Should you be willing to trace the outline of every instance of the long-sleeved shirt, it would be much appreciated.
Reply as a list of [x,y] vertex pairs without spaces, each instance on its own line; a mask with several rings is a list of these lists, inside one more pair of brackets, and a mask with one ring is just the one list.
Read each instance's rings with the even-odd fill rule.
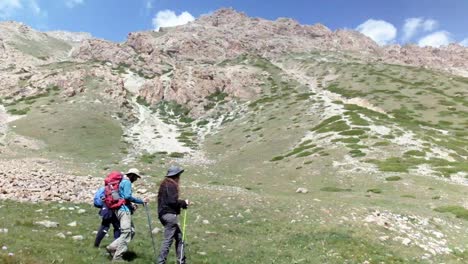
[[170,213],[175,214],[180,214],[181,208],[187,208],[187,203],[183,200],[179,200],[178,193],[178,188],[177,183],[170,179],[165,179],[161,185],[158,194],[158,215],[160,219],[164,214]]
[[127,211],[128,212],[132,212],[131,205],[131,203],[144,204],[143,200],[140,199],[132,196],[132,184],[128,177],[124,176],[123,180],[120,182],[119,187],[119,193],[120,197],[126,200],[126,204],[122,205],[119,210]]

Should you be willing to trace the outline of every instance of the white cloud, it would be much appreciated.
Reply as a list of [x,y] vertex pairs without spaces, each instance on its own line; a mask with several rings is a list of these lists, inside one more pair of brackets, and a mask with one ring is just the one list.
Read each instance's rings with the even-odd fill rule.
[[159,30],[160,27],[171,27],[185,24],[194,20],[196,19],[188,12],[184,12],[179,15],[175,15],[177,14],[173,11],[169,10],[164,10],[158,12],[153,19],[152,22],[156,30]]
[[375,41],[380,45],[384,45],[393,42],[397,34],[397,30],[392,24],[382,20],[369,19],[365,22],[359,25],[356,29],[357,30]]
[[428,31],[430,31],[435,30],[438,26],[438,21],[432,19],[428,19],[424,21],[423,26],[423,30],[427,32]]
[[467,47],[468,47],[468,38],[466,38],[460,42],[460,45]]
[[65,3],[68,8],[74,8],[76,6],[84,3],[84,0],[66,0]]
[[22,8],[22,5],[20,0],[0,0],[0,18],[5,19],[11,17],[16,10]]
[[40,16],[47,16],[47,13],[41,9],[37,1],[38,0],[0,0],[0,18],[5,19],[10,18],[14,16],[18,10],[23,9],[25,9],[35,15]]
[[410,18],[405,20],[405,23],[403,27],[403,40],[409,40],[412,36],[416,35],[415,34],[421,26],[422,22],[422,19],[420,18]]
[[419,17],[421,18],[409,18],[405,20],[405,23],[403,27],[403,35],[402,40],[405,41],[409,40],[414,36],[421,31],[427,32],[435,29],[438,27],[438,23],[436,20],[430,19],[426,19]]
[[418,45],[423,47],[425,46],[429,46],[436,47],[445,46],[453,42],[453,40],[450,33],[446,31],[439,31],[432,33],[424,37],[419,40]]

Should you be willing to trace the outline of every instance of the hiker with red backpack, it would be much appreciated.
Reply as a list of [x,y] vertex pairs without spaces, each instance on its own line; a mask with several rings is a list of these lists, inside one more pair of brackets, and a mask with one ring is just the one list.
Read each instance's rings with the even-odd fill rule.
[[114,229],[113,236],[114,234],[114,240],[120,236],[120,224],[118,219],[113,210],[109,209],[105,203],[105,187],[100,187],[97,191],[94,197],[94,205],[96,208],[100,208],[99,213],[102,219],[101,224],[96,235],[94,246],[98,247],[110,228],[111,223]]
[[131,203],[140,204],[144,204],[148,202],[148,199],[142,200],[132,196],[132,184],[140,177],[138,169],[132,168],[124,175],[116,173],[112,175],[113,173],[106,178],[105,203],[112,209],[113,209],[120,223],[120,229],[121,233],[120,237],[107,246],[106,249],[112,257],[113,262],[118,262],[123,261],[123,254],[127,251],[129,242],[131,241],[135,233],[135,229],[132,220],[131,216],[136,208]]

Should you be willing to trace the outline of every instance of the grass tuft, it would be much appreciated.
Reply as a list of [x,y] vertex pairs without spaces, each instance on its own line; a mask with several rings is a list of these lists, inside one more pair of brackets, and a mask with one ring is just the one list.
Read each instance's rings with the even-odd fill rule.
[[461,206],[442,206],[434,209],[434,211],[444,213],[451,213],[455,215],[456,217],[461,219],[468,220],[468,210],[465,208]]
[[345,189],[336,187],[324,187],[320,189],[321,191],[328,192],[350,192],[353,190],[349,189]]
[[398,181],[402,179],[400,176],[391,176],[384,179],[387,181]]

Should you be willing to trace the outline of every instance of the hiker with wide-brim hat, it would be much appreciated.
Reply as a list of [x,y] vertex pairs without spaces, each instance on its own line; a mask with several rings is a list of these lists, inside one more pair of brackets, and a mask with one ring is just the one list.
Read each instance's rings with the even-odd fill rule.
[[179,184],[180,176],[185,170],[178,166],[170,166],[164,180],[161,182],[158,193],[158,216],[160,221],[164,227],[164,236],[158,261],[159,264],[165,264],[173,240],[175,240],[176,246],[177,262],[180,264],[185,264],[185,256],[182,249],[183,237],[181,229],[178,223],[178,217],[182,209],[186,209],[189,204],[189,200],[179,200]]
[[119,185],[119,190],[118,192],[121,199],[125,199],[125,203],[121,205],[119,209],[115,210],[115,213],[120,222],[120,227],[121,233],[120,237],[112,242],[106,249],[111,255],[114,262],[119,262],[123,261],[123,254],[127,251],[129,242],[131,241],[135,233],[135,228],[133,224],[131,215],[132,215],[135,209],[132,203],[141,204],[148,203],[149,199],[144,199],[144,200],[137,198],[132,195],[132,183],[141,177],[138,169],[132,168],[126,173],[125,173],[123,178]]

